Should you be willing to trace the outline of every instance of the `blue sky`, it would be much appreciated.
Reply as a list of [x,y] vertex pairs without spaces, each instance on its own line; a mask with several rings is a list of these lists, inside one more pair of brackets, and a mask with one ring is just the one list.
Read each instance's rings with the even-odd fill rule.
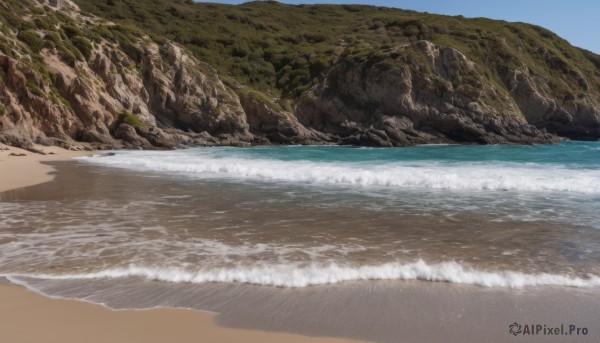
[[[551,30],[567,40],[572,44],[600,54],[600,0],[594,0],[398,0],[394,1],[386,0],[349,0],[309,1],[287,0],[282,2],[293,4],[363,4],[394,7],[438,14],[457,15],[462,15],[466,17],[485,17],[510,21],[519,21],[539,25]],[[218,1],[214,0],[209,2],[216,2],[236,4],[246,2],[232,0]]]

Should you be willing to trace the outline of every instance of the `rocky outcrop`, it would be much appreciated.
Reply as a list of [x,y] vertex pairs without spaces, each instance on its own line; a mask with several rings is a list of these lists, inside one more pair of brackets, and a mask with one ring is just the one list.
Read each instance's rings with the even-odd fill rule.
[[511,96],[501,87],[490,81],[474,62],[455,49],[437,46],[427,41],[420,41],[385,51],[349,57],[339,62],[329,73],[323,82],[300,100],[296,112],[299,121],[304,125],[336,136],[344,143],[352,144],[382,146],[400,146],[429,143],[472,143],[491,144],[512,142],[517,143],[550,143],[557,138],[530,125]]
[[578,80],[585,90],[576,96],[568,90],[554,96],[549,95],[550,90],[547,82],[536,81],[530,74],[528,68],[513,70],[506,75],[504,80],[512,96],[528,122],[532,123],[537,127],[545,129],[560,136],[581,140],[600,140],[600,104],[596,95],[590,95],[586,80],[583,76],[577,75]]
[[0,119],[0,141],[7,144],[29,148],[33,146],[33,140],[43,143],[54,143],[44,132],[52,132],[50,138],[55,138],[59,140],[68,139],[70,133],[74,132],[68,122],[63,120],[63,105],[54,102],[46,97],[45,87],[40,76],[24,63],[0,53],[0,68],[4,80],[0,84],[0,98],[2,102],[3,110]]
[[152,144],[146,139],[138,135],[134,127],[126,123],[121,123],[114,132],[114,138],[120,139],[129,144],[135,147],[148,148],[152,147]]
[[268,100],[263,102],[250,92],[240,94],[240,100],[243,108],[251,131],[258,137],[263,137],[263,143],[288,144],[320,144],[334,142],[331,138],[315,130],[310,130],[303,126],[291,112],[285,110],[279,105]]
[[[218,144],[222,141],[254,143],[255,137],[249,131],[244,111],[236,94],[222,83],[215,72],[209,67],[192,58],[178,46],[169,42],[161,46],[149,42],[144,44],[138,62],[106,41],[96,47],[88,60],[79,62],[72,66],[64,62],[53,49],[44,49],[39,53],[43,58],[44,70],[48,72],[51,80],[44,80],[43,75],[29,64],[0,53],[0,67],[3,71],[0,86],[0,98],[3,104],[3,114],[0,118],[0,141],[4,143],[29,148],[35,143],[69,146],[76,140],[91,143],[94,148],[152,147],[171,148],[187,144]],[[126,113],[140,123],[140,129],[122,122],[122,117]]]
[[162,125],[188,131],[199,132],[206,131],[214,135],[226,134],[239,141],[252,141],[253,137],[249,132],[249,128],[237,95],[220,81],[216,72],[210,67],[194,60],[179,47],[173,44],[167,44],[159,48],[156,44],[147,46],[142,57],[141,66],[143,84],[148,96],[148,108]]

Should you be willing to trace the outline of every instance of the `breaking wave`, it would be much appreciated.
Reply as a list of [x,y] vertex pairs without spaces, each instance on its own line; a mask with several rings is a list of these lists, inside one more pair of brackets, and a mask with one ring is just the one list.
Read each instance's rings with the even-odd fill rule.
[[80,159],[91,163],[140,171],[167,173],[192,177],[293,183],[362,186],[383,186],[399,188],[433,189],[459,191],[518,191],[541,192],[567,192],[591,194],[600,194],[600,169],[569,168],[559,165],[527,163],[489,162],[438,163],[433,161],[371,163],[361,162],[299,161],[221,157],[205,151],[191,149],[187,151],[169,152],[120,152],[111,156],[94,156]]
[[431,265],[421,260],[404,264],[398,262],[356,267],[340,265],[333,263],[320,265],[314,264],[303,266],[291,264],[266,265],[226,268],[217,268],[194,271],[177,268],[160,268],[131,265],[126,268],[109,269],[91,273],[58,275],[54,274],[13,274],[4,276],[18,284],[21,277],[53,280],[94,279],[136,277],[153,280],[178,283],[232,282],[291,288],[296,288],[316,285],[333,284],[346,281],[385,280],[416,280],[474,285],[486,287],[519,288],[530,286],[548,286],[591,287],[600,286],[600,277],[591,274],[585,278],[556,274],[530,274],[514,271],[482,271],[453,262],[445,262]]

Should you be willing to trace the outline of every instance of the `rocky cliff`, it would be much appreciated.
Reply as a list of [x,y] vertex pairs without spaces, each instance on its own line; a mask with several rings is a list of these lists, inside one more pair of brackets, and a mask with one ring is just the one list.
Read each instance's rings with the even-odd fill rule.
[[[4,38],[9,48],[8,53],[0,53],[0,67],[3,72],[0,84],[0,96],[3,106],[3,114],[0,118],[0,140],[11,145],[30,147],[34,143],[72,146],[75,141],[89,142],[98,148],[140,147],[144,148],[157,147],[172,148],[182,144],[228,144],[236,142],[254,143],[237,94],[222,83],[214,70],[191,57],[180,47],[170,42],[159,45],[140,36],[125,50],[124,43],[102,37],[93,42],[85,54],[81,50],[67,45],[88,33],[96,26],[102,28],[111,27],[112,23],[98,22],[96,18],[82,18],[78,8],[70,2],[50,1],[43,6],[33,7],[60,27],[33,31],[47,43],[53,34],[57,43],[43,45],[36,54],[32,54],[31,47],[26,46],[9,29]],[[82,53],[78,60],[66,59],[61,50],[68,49]],[[64,28],[78,33],[71,35],[64,33]],[[55,17],[59,10],[68,17]],[[64,19],[74,19],[70,23]]]
[[471,58],[459,49],[424,39],[357,51],[344,47],[330,65],[324,63],[311,87],[294,95],[275,97],[269,89],[261,91],[202,62],[184,46],[170,40],[154,36],[143,30],[83,12],[74,2],[63,0],[8,0],[0,5],[0,142],[31,149],[34,143],[75,148],[78,142],[87,142],[90,148],[174,148],[187,145],[326,144],[350,144],[388,147],[430,143],[549,143],[562,138],[600,139],[600,100],[597,81],[548,50],[538,52],[547,63],[555,65],[554,71],[569,87],[556,87],[556,79],[518,63],[509,68],[490,68],[478,58]]
[[333,68],[322,83],[302,98],[297,108],[297,115],[301,123],[321,131],[334,134],[347,144],[383,146],[400,146],[431,143],[478,143],[483,144],[512,143],[549,143],[557,138],[533,126],[521,112],[517,103],[505,89],[491,81],[478,65],[456,49],[438,46],[428,41],[418,41],[411,44],[373,53],[354,55],[344,59]]

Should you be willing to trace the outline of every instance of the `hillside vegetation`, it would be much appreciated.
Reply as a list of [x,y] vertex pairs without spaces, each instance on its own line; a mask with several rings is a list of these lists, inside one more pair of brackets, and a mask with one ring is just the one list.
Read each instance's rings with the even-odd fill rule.
[[430,143],[549,143],[565,138],[598,140],[600,136],[600,56],[573,46],[546,29],[528,24],[435,15],[380,7],[348,5],[287,5],[271,1],[251,2],[236,6],[175,0],[5,0],[0,3],[0,142],[26,147],[37,143],[75,147],[77,142],[88,142],[92,148],[155,147],[172,148],[184,145],[345,144],[380,146],[401,146]]
[[[436,44],[455,48],[486,69],[486,73],[493,82],[502,82],[496,77],[525,64],[533,75],[550,79],[549,85],[552,92],[562,94],[566,91],[575,96],[591,87],[600,89],[600,57],[584,50],[572,47],[569,43],[544,28],[520,23],[510,23],[486,19],[472,19],[435,15],[382,7],[351,5],[306,5],[292,6],[272,1],[250,2],[237,6],[176,0],[76,0],[82,9],[120,23],[140,27],[158,40],[171,39],[187,47],[195,56],[217,68],[221,72],[257,89],[271,92],[274,96],[295,97],[316,83],[336,60],[343,56],[380,50],[421,40],[428,40]],[[581,81],[582,75],[589,77],[589,85]]]

